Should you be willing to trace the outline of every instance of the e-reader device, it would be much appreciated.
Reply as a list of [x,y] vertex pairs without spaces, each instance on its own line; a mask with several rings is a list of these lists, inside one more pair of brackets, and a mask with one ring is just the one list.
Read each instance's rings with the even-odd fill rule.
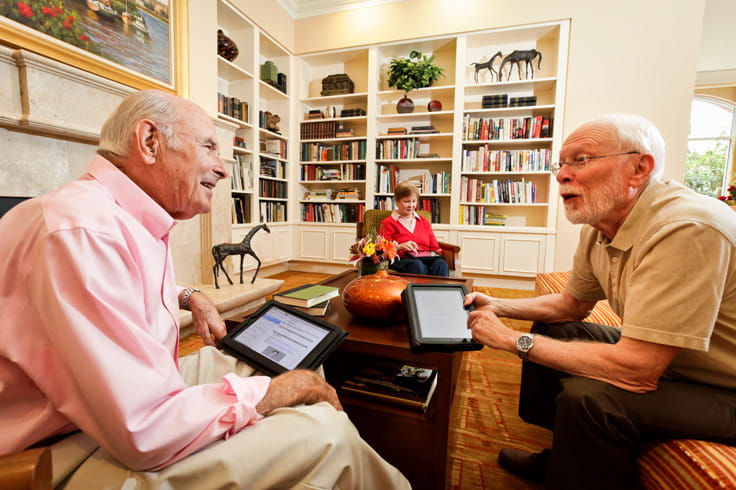
[[477,350],[482,349],[483,345],[473,340],[471,332],[467,327],[468,312],[472,310],[472,305],[463,306],[464,298],[467,293],[465,286],[461,284],[410,283],[402,293],[402,299],[406,312],[408,331],[411,342],[411,348],[413,352],[432,351],[454,351]]
[[269,374],[275,375],[297,368],[317,369],[330,354],[337,348],[348,334],[341,328],[311,316],[290,306],[270,300],[242,323],[233,329],[222,339],[220,346],[226,351],[236,357]]

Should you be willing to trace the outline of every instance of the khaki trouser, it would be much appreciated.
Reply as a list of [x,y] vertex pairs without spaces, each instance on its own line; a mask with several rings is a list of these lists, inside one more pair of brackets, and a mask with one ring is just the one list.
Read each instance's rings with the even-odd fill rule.
[[[386,462],[362,440],[344,412],[339,412],[325,402],[315,405],[277,409],[272,414],[228,439],[218,441],[178,462],[156,472],[134,471],[124,467],[82,433],[75,434],[52,446],[54,470],[54,485],[66,489],[204,489],[235,488],[260,489],[292,488],[303,489],[401,489],[411,487],[400,472]],[[180,372],[189,385],[219,382],[226,372],[235,372],[244,376],[252,375],[252,368],[212,348],[205,348],[196,353],[181,359]]]

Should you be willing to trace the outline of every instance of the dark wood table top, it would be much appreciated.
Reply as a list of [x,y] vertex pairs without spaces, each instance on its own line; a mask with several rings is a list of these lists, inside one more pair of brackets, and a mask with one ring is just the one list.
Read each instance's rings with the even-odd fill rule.
[[[345,341],[356,342],[362,342],[409,350],[410,346],[405,320],[388,322],[375,322],[357,318],[345,309],[341,296],[332,298],[327,314],[323,319],[346,330],[349,334]],[[473,280],[467,278],[445,277],[402,274],[391,272],[413,283],[464,284],[468,292],[472,291]],[[342,291],[349,282],[358,277],[358,270],[349,270],[323,280],[320,284],[337,287]]]

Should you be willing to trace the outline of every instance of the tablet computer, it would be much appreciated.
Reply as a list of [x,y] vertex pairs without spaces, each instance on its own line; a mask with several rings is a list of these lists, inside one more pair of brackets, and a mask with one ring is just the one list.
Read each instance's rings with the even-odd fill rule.
[[477,350],[482,349],[483,345],[473,340],[471,332],[467,327],[467,317],[473,306],[464,307],[463,302],[467,291],[464,285],[458,284],[410,283],[402,293],[402,299],[406,312],[408,331],[411,342],[411,347],[413,352],[430,351],[444,351]]
[[229,353],[268,374],[275,375],[297,368],[317,369],[330,354],[337,348],[348,334],[341,328],[311,316],[287,305],[270,300],[242,323],[233,329],[221,340],[220,347]]

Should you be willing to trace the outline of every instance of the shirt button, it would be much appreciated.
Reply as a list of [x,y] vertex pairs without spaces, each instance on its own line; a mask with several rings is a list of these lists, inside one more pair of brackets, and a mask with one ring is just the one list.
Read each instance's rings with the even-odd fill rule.
[[618,257],[614,257],[610,260],[615,263],[618,261]]

